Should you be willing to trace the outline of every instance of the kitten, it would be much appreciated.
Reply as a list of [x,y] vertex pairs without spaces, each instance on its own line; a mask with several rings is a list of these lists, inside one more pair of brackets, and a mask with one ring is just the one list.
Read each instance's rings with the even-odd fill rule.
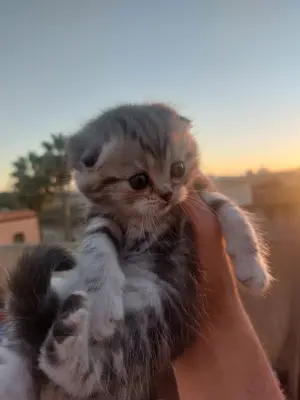
[[[50,255],[32,254],[30,259],[23,258],[11,278],[10,287],[11,293],[8,310],[12,317],[12,329],[24,348],[26,344],[30,350],[21,355],[32,368],[39,354],[38,366],[45,376],[39,378],[41,388],[40,399],[46,399],[54,391],[57,399],[74,398],[86,398],[93,395],[107,394],[116,399],[147,400],[151,385],[158,373],[168,368],[172,359],[178,357],[193,341],[201,323],[205,300],[197,293],[203,277],[198,267],[194,249],[194,238],[190,223],[184,215],[181,204],[188,199],[190,192],[197,190],[206,204],[218,216],[237,279],[252,290],[262,290],[268,285],[269,275],[262,245],[247,215],[220,193],[197,188],[199,170],[197,146],[190,132],[190,122],[165,105],[155,104],[121,106],[107,111],[92,121],[70,140],[70,157],[78,188],[91,203],[86,232],[74,268],[55,290],[49,284],[49,274],[44,274],[43,269],[49,271],[59,264],[59,259],[68,258],[69,266],[75,264],[62,250],[57,260],[49,264]],[[30,300],[31,311],[34,316],[30,322],[22,320],[28,315],[28,302],[20,303],[22,289],[17,283],[24,280]],[[34,327],[33,320],[40,321],[41,327],[38,340],[33,341],[28,332]],[[3,384],[0,371],[0,398]]]

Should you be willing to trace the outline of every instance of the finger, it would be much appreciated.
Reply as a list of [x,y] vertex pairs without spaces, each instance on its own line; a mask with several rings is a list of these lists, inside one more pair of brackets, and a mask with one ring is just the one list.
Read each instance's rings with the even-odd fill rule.
[[205,208],[203,208],[203,204],[199,196],[195,196],[192,201],[187,201],[184,206],[186,214],[191,222],[195,235],[195,243],[198,261],[199,269],[205,273],[206,279],[201,286],[202,291],[209,291],[206,295],[216,305],[216,300],[222,303],[223,299],[227,296],[231,297],[235,292],[234,283],[231,268],[228,262],[225,251],[224,244],[219,225],[216,216]]
[[217,219],[215,215],[207,206],[201,199],[197,193],[191,193],[188,200],[182,205],[193,227],[197,240],[201,241],[203,240],[206,242],[214,241],[221,236],[220,231],[219,225]]

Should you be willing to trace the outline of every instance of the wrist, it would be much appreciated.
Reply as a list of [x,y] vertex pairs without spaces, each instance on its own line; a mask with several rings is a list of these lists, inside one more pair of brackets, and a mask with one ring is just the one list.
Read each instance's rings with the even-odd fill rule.
[[184,355],[174,363],[174,371],[181,400],[213,400],[217,399],[228,400],[284,400],[275,377],[247,315],[240,304],[236,311],[227,311],[227,315],[223,318],[216,318],[200,328],[201,332],[196,343],[191,348],[187,349]]

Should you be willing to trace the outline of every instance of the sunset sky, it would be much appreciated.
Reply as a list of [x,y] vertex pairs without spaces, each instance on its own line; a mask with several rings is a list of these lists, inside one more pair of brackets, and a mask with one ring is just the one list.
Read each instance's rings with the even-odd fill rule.
[[0,133],[2,145],[0,149],[0,189],[7,187],[11,161],[30,150],[38,150],[40,142],[48,137],[50,133],[72,133],[90,117],[107,107],[121,102],[150,101],[168,101],[195,121],[195,130],[203,153],[203,167],[208,173],[223,174],[239,174],[250,168],[256,169],[261,166],[277,169],[300,166],[300,1],[230,0],[154,0],[150,1],[132,0],[23,0],[0,1]]

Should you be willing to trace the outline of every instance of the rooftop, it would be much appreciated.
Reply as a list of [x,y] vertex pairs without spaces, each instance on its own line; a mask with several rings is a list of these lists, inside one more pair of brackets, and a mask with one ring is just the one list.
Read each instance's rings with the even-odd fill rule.
[[22,209],[18,210],[2,211],[0,213],[0,223],[5,222],[7,222],[17,220],[21,220],[25,219],[32,218],[36,217],[36,213],[32,210],[26,209]]

